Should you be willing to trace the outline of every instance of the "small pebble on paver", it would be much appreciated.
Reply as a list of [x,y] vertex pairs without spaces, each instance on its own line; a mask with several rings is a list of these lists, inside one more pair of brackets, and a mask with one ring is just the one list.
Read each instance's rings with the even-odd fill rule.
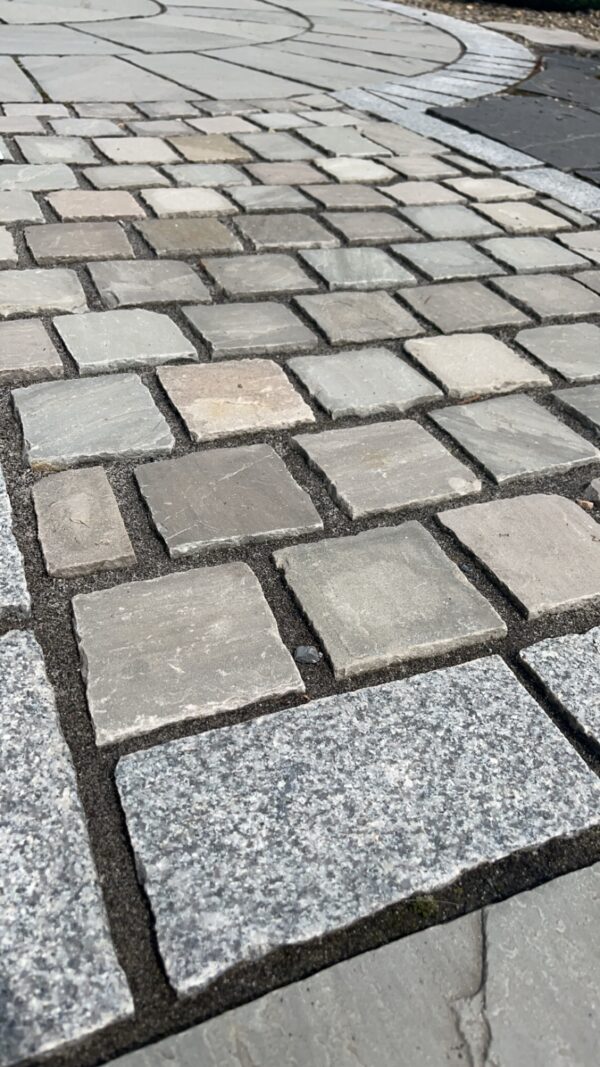
[[222,363],[162,368],[158,372],[158,377],[171,402],[184,422],[193,441],[198,442],[213,440],[242,433],[295,427],[300,424],[314,422],[314,416],[310,408],[294,388],[279,365],[271,360],[257,359],[227,361]]
[[211,302],[210,291],[189,264],[178,261],[160,260],[122,260],[93,263],[89,265],[89,272],[105,306],[112,308],[144,304],[196,302]]
[[568,381],[572,382],[593,380],[600,377],[600,327],[590,323],[568,323],[570,324],[550,325],[523,330],[516,335],[516,341],[546,367],[557,372]]
[[74,271],[56,268],[52,270],[33,269],[21,270],[5,270],[0,272],[0,317],[7,318],[13,315],[35,314],[57,312],[83,312],[87,310],[86,297],[78,277]]
[[506,627],[494,609],[468,581],[456,565],[448,559],[432,536],[419,523],[412,521],[393,528],[381,527],[362,533],[283,549],[274,554],[275,562],[325,648],[337,679],[349,677],[365,671],[390,668],[403,662],[460,648],[505,635]]
[[394,288],[398,285],[416,283],[414,276],[381,248],[355,247],[353,248],[323,249],[308,250],[300,253],[301,258],[315,271],[321,276],[331,290],[352,289]]
[[146,214],[143,208],[137,202],[130,192],[122,190],[102,191],[86,190],[68,190],[51,193],[47,196],[47,201],[62,220],[76,220],[92,218],[108,218],[113,219],[136,218],[144,218]]
[[158,256],[188,255],[234,251],[242,251],[242,245],[239,239],[233,235],[226,225],[215,218],[148,219],[135,225],[139,232]]
[[102,466],[51,474],[35,484],[32,492],[37,520],[38,533],[48,574],[53,577],[70,577],[102,571],[134,566],[136,561],[134,552],[109,481]]
[[306,191],[325,208],[339,210],[359,209],[363,210],[370,209],[389,208],[391,204],[390,198],[382,192],[367,185],[355,184],[343,184],[339,185],[332,183],[308,187]]
[[118,222],[86,222],[82,223],[57,223],[40,226],[26,227],[25,238],[36,262],[42,265],[47,265],[57,262],[83,261],[112,258],[131,258],[134,253],[124,229]]
[[191,217],[198,216],[225,216],[235,214],[238,209],[228,199],[215,189],[203,187],[199,188],[184,187],[164,189],[141,189],[141,197],[152,209],[159,218],[164,218],[183,215]]
[[276,185],[272,186],[246,185],[228,188],[228,195],[246,212],[263,212],[267,210],[282,211],[309,210],[314,206],[307,196],[292,186]]
[[32,382],[41,379],[62,377],[64,373],[62,361],[42,322],[34,319],[0,323],[0,384],[5,385],[21,382]]
[[519,605],[526,617],[531,619],[600,602],[600,541],[596,521],[573,501],[557,495],[536,494],[472,505],[441,513],[438,518],[484,566]]
[[392,197],[400,204],[404,206],[457,203],[464,202],[465,198],[455,191],[444,186],[437,182],[424,180],[414,181],[407,180],[386,187],[386,194]]
[[448,185],[462,194],[476,201],[484,202],[489,201],[493,202],[511,200],[527,200],[533,198],[535,194],[533,190],[520,186],[514,182],[501,178],[477,178],[464,176],[447,181]]
[[298,249],[316,247],[326,248],[337,247],[340,243],[339,238],[325,229],[316,219],[299,213],[291,215],[282,214],[254,215],[235,219],[235,224],[240,233],[249,240],[256,250]]
[[395,173],[387,166],[374,160],[351,157],[340,157],[338,158],[321,158],[317,161],[320,168],[329,176],[340,182],[359,183],[384,182],[395,177]]
[[558,390],[553,394],[564,406],[594,430],[600,430],[600,385],[589,385],[576,388]]
[[433,285],[423,285],[413,289],[401,290],[399,295],[417,312],[445,333],[450,333],[468,330],[479,330],[503,326],[520,325],[529,323],[529,317],[477,281],[468,281]]
[[313,467],[323,475],[335,500],[353,520],[380,513],[397,511],[408,506],[419,506],[479,493],[481,481],[419,425],[410,419],[301,435],[293,438]]
[[178,161],[178,156],[164,141],[156,137],[120,137],[114,138],[110,137],[94,138],[93,142],[103,155],[116,164],[154,164],[173,163]]
[[402,413],[418,403],[440,398],[440,390],[406,362],[384,347],[344,351],[326,355],[302,356],[289,360],[288,367],[296,375],[319,404],[335,419],[351,416],[364,416],[382,413]]
[[321,329],[332,344],[359,343],[412,336],[422,332],[422,328],[410,313],[405,310],[386,292],[375,291],[367,293],[349,292],[312,295],[296,298],[296,302]]
[[401,219],[387,211],[362,211],[344,211],[324,212],[322,218],[331,228],[339,233],[351,244],[387,244],[393,241],[415,241],[419,235]]
[[559,240],[574,252],[580,254],[595,263],[600,265],[600,228],[595,230],[585,231],[577,233],[561,234]]
[[528,202],[511,202],[507,201],[496,203],[478,203],[478,210],[493,222],[508,232],[518,234],[530,232],[555,232],[559,230],[569,229],[571,225],[566,219]]
[[510,298],[524,305],[528,310],[533,311],[541,320],[561,317],[580,318],[600,313],[600,296],[568,277],[550,274],[530,275],[494,279],[494,285]]
[[175,559],[217,546],[246,544],[250,542],[284,538],[322,530],[323,524],[309,496],[292,478],[283,461],[268,444],[256,444],[232,448],[226,447],[188,454],[176,459],[145,464],[136,468],[136,478],[155,525],[166,545],[170,556]]
[[120,165],[110,165],[87,168],[82,172],[94,188],[101,190],[107,190],[125,188],[139,189],[151,186],[169,186],[169,180],[154,167],[144,164],[124,164]]
[[493,399],[438,410],[430,414],[434,421],[457,441],[465,451],[485,468],[498,485],[523,476],[558,473],[600,460],[600,453],[586,440],[528,396],[520,395],[494,397]]
[[23,619],[27,618],[30,612],[31,602],[27,586],[22,555],[15,539],[13,531],[13,515],[10,501],[3,474],[0,467],[0,620],[9,617]]
[[585,260],[550,239],[543,237],[500,237],[481,242],[480,247],[496,258],[500,263],[513,269],[519,273],[581,268],[587,265]]
[[188,307],[183,309],[185,316],[210,349],[214,358],[242,355],[306,351],[317,345],[318,339],[291,310],[284,305],[269,301],[263,302],[225,304],[213,307]]
[[133,309],[101,311],[79,316],[59,316],[52,321],[82,375],[163,363],[179,359],[197,359],[196,349],[179,328],[167,315],[145,309]]
[[403,218],[420,229],[431,238],[438,239],[475,238],[479,237],[494,236],[500,232],[498,228],[466,206],[459,204],[431,205],[399,208],[400,213]]
[[526,664],[553,699],[585,735],[600,745],[600,628],[596,627],[583,634],[577,633],[547,639],[520,651],[520,658]]
[[149,391],[136,374],[120,374],[39,384],[14,390],[12,396],[23,430],[25,457],[34,470],[59,470],[92,460],[142,457],[147,454],[166,455],[174,448],[174,439],[166,421],[156,406]]
[[39,205],[31,192],[15,190],[0,192],[0,223],[5,224],[22,221],[27,222],[44,222],[44,216]]
[[246,564],[237,562],[219,566],[188,570],[145,581],[138,581],[73,598],[75,629],[82,659],[86,666],[87,701],[98,744],[112,743],[171,723],[210,716],[270,698],[305,692],[303,682],[288,650],[283,646],[275,620],[254,574]]
[[496,275],[505,273],[503,268],[464,240],[411,243],[392,245],[392,250],[412,264],[433,281]]
[[[224,134],[192,134],[181,136],[169,137],[169,143],[187,160],[191,162],[241,162],[252,159],[249,153],[240,145]],[[165,162],[173,162],[172,158]]]
[[12,164],[3,162],[0,171],[0,190],[7,191],[18,191],[45,192],[66,189],[76,189],[78,185],[77,177],[69,166],[61,163],[51,164]]
[[431,337],[407,341],[404,346],[410,354],[442,387],[450,398],[464,400],[491,393],[503,393],[530,386],[542,386],[552,384],[550,378],[511,349],[507,344],[492,336],[482,333],[474,333]]
[[255,255],[204,258],[203,265],[219,287],[232,296],[257,295],[273,293],[293,293],[318,289],[318,284],[310,278],[291,255],[262,253]]
[[46,135],[41,137],[29,136],[17,136],[15,139],[26,161],[31,164],[51,164],[55,163],[72,164],[89,164],[97,161],[97,157],[90,145],[80,137],[52,136]]

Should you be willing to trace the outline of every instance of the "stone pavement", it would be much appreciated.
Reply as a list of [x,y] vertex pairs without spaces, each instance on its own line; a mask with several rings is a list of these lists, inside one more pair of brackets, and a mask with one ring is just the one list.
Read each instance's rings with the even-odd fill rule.
[[470,1063],[478,1067],[589,1067],[597,1062],[600,601],[600,190],[595,182],[600,128],[595,61],[561,53],[539,58],[509,37],[443,16],[376,0],[296,0],[293,8],[260,0],[121,0],[0,0],[0,760],[0,1067],[157,1066],[162,1063],[247,1067]]

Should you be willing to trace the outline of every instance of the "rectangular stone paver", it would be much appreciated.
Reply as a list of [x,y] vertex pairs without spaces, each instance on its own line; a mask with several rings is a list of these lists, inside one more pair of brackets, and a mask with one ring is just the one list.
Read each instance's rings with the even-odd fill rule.
[[469,281],[420,286],[412,290],[401,290],[400,294],[415,310],[445,333],[469,330],[479,330],[509,325],[520,325],[530,322],[528,316],[488,289],[478,281]]
[[461,278],[472,278],[505,273],[503,268],[467,242],[459,240],[397,244],[392,246],[392,250],[417,268],[433,281]]
[[393,288],[398,285],[415,283],[415,277],[381,248],[355,247],[353,248],[323,249],[309,250],[300,254],[302,259],[320,275],[331,290],[353,289]]
[[[132,843],[153,910],[159,947],[170,980],[181,995],[202,988],[236,964],[266,956],[272,949],[322,938],[411,895],[428,893],[452,882],[463,872],[561,836],[570,837],[597,822],[599,787],[595,776],[499,657],[489,657],[405,680],[335,696],[227,728],[176,741],[123,757],[115,773]],[[303,1009],[303,1037],[297,1062],[325,1064],[321,1049],[335,1056],[338,1013],[330,1010],[324,1040],[312,1056],[310,1015]],[[397,1042],[388,1064],[423,1062],[424,1035],[420,1032],[415,1057],[399,1060]],[[350,1064],[344,1050],[360,1041],[361,1023],[356,1034],[342,1026],[344,1053],[335,1062]],[[262,829],[251,850],[240,852],[239,840],[258,822]],[[263,1000],[257,1029],[276,1041]],[[414,965],[408,967],[407,991],[422,990]],[[452,975],[459,965],[456,948],[448,947]],[[232,1065],[238,1058],[240,1030],[235,1030]],[[193,1045],[191,1062],[203,1059],[202,1046]],[[310,980],[313,993],[332,971]],[[286,1056],[290,1050],[290,1026],[284,1023]],[[164,863],[164,841],[171,842],[170,863]],[[436,974],[447,957],[437,949]],[[280,1063],[280,1058],[257,1059],[262,1065]],[[373,1037],[363,1062],[372,1061]],[[383,951],[402,950],[405,939]],[[230,1028],[235,1028],[235,1013],[226,1017]],[[480,988],[480,965],[472,988]],[[449,927],[437,928],[429,936],[443,934]],[[439,1064],[435,1046],[430,1064]],[[397,995],[396,977],[388,983]],[[324,1004],[319,993],[310,1003]],[[453,1000],[452,1034],[456,1036]],[[329,804],[323,805],[324,782]]]
[[0,749],[4,766],[11,766],[0,782],[1,806],[5,814],[0,849],[0,880],[4,904],[0,914],[0,943],[4,976],[3,1007],[0,1016],[0,1062],[4,1066],[61,1049],[68,1042],[78,1040],[133,1014],[132,998],[112,944],[100,886],[90,850],[86,824],[69,751],[61,733],[53,693],[46,676],[42,653],[32,633],[12,631],[0,639]]
[[15,315],[61,312],[82,312],[87,310],[86,296],[77,275],[72,270],[56,268],[52,270],[33,269],[23,270],[5,270],[0,272],[0,318],[6,318]]
[[82,375],[147,365],[154,365],[179,359],[197,359],[196,349],[179,328],[168,316],[151,310],[136,308],[130,309],[94,312],[84,316],[61,316],[54,319],[54,325]]
[[41,379],[62,377],[64,372],[63,363],[42,322],[34,319],[0,323],[0,384],[4,385],[22,382],[31,382]]
[[292,352],[308,350],[317,345],[317,338],[288,307],[282,304],[266,301],[254,303],[241,303],[202,308],[187,307],[183,309],[185,315],[210,349],[214,358],[254,354],[268,354],[272,352]]
[[[561,234],[558,239],[569,248],[575,252],[584,256],[595,263],[600,264],[600,229],[596,229],[577,233]],[[8,165],[4,164],[2,170]]]
[[0,223],[10,223],[22,221],[31,222],[44,221],[44,216],[32,193],[25,191],[16,190],[11,192],[0,192]]
[[62,220],[76,220],[99,218],[110,219],[143,218],[146,213],[131,194],[124,190],[99,191],[87,190],[68,190],[48,194],[47,201]]
[[159,257],[167,257],[179,255],[193,255],[233,251],[242,252],[242,245],[239,239],[221,222],[215,218],[147,219],[136,226],[142,236]]
[[468,239],[480,237],[493,236],[499,233],[498,228],[463,204],[450,204],[448,205],[429,205],[410,207],[404,207],[400,209],[401,216],[420,229],[431,238],[438,239],[450,239],[463,238]]
[[329,656],[336,679],[347,678],[366,671],[389,668],[404,662],[475,644],[505,634],[507,628],[492,607],[446,556],[431,535],[418,522],[407,522],[395,528],[380,527],[360,534],[286,548],[275,552],[274,559]]
[[525,306],[527,310],[532,311],[543,320],[562,317],[571,318],[580,318],[600,314],[600,296],[568,277],[550,274],[541,274],[532,276],[518,276],[494,279],[494,284],[507,296]]
[[526,664],[553,699],[584,734],[596,743],[600,743],[600,629],[596,627],[585,633],[577,633],[546,639],[521,651],[520,658]]
[[50,164],[12,164],[3,162],[0,171],[0,190],[11,191],[39,191],[43,192],[66,189],[76,189],[78,185],[77,178],[71,168],[65,164],[60,163]]
[[209,716],[266,699],[304,691],[303,682],[278,633],[276,623],[255,576],[245,563],[234,563],[170,574],[156,579],[122,585],[99,592],[75,596],[73,604],[76,633],[86,672],[87,698],[98,744],[107,744],[175,722]]
[[182,136],[170,137],[169,142],[187,160],[193,162],[241,162],[252,159],[250,154],[242,147],[227,136],[222,134],[191,134]]
[[311,248],[334,248],[340,244],[339,238],[325,229],[321,223],[309,216],[298,213],[293,215],[285,214],[252,215],[236,219],[235,225],[242,235],[249,240],[253,248],[259,251],[267,250]]
[[85,469],[66,471],[50,475],[34,485],[32,494],[37,517],[38,533],[48,573],[53,577],[68,577],[136,565],[135,555],[110,484],[102,466]]
[[329,183],[321,185],[307,187],[305,191],[325,208],[339,210],[359,209],[364,210],[371,209],[388,208],[392,206],[390,199],[382,192],[370,186],[361,184],[339,184]]
[[535,494],[468,506],[439,514],[440,520],[484,566],[519,605],[526,617],[531,619],[600,602],[600,545],[597,522],[573,501],[557,495]]
[[89,265],[89,272],[105,306],[111,308],[160,303],[211,302],[210,291],[190,265],[176,260],[122,260],[93,263]]
[[146,464],[136,468],[136,478],[155,525],[172,558],[190,555],[211,547],[285,538],[322,529],[323,524],[308,494],[295,483],[282,460],[268,444],[257,444],[188,454],[176,459]]
[[29,136],[17,136],[15,140],[28,163],[35,164],[55,163],[76,164],[87,164],[96,162],[96,156],[90,145],[82,137],[54,136],[46,135],[41,137]]
[[505,201],[496,203],[481,203],[477,206],[479,211],[508,232],[517,234],[529,232],[555,232],[559,230],[569,229],[571,224],[565,219],[533,204],[526,202],[515,202]]
[[511,349],[507,344],[488,334],[474,333],[421,338],[405,342],[405,348],[410,354],[443,388],[450,398],[464,400],[488,393],[503,393],[530,386],[542,386],[551,384],[550,378]]
[[225,163],[185,163],[183,164],[166,165],[163,169],[173,180],[177,186],[202,187],[227,187],[228,194],[233,197],[234,187],[241,186],[250,186],[250,178],[237,166]]
[[558,390],[553,394],[566,408],[574,413],[586,424],[596,430],[600,428],[600,386],[595,384],[576,388]]
[[263,430],[287,428],[314,421],[312,411],[292,385],[281,368],[272,360],[258,359],[230,360],[222,363],[162,368],[158,373],[159,380],[195,442],[212,440],[236,434]]
[[571,270],[588,265],[584,259],[555,242],[545,237],[498,237],[481,242],[480,246],[502,263],[520,273],[538,272],[556,270]]
[[386,192],[403,206],[411,206],[432,204],[463,203],[465,198],[455,191],[442,185],[438,182],[425,180],[413,181],[408,180],[386,187]]
[[332,211],[323,213],[322,218],[329,226],[344,237],[349,244],[387,244],[393,241],[417,240],[418,233],[402,220],[388,211],[354,211]]
[[121,164],[117,165],[96,166],[84,169],[84,175],[96,189],[103,190],[126,188],[138,189],[153,186],[168,186],[170,181],[153,166],[146,164]]
[[570,323],[566,324],[543,326],[524,330],[517,334],[516,341],[548,368],[554,370],[569,382],[592,380],[600,377],[600,327],[591,323]]
[[31,602],[26,580],[22,556],[13,532],[13,513],[4,477],[0,467],[0,620],[9,617],[25,619],[30,613]]
[[368,293],[347,292],[320,294],[296,298],[296,302],[321,329],[332,344],[361,343],[411,336],[423,332],[418,322],[386,292],[376,291]]
[[164,141],[156,137],[120,137],[114,138],[110,137],[94,138],[94,145],[109,159],[116,164],[160,164],[177,162],[178,156]]
[[185,188],[173,189],[151,188],[141,190],[142,199],[149,205],[158,217],[189,216],[225,216],[235,214],[239,209],[214,188]]
[[68,262],[115,258],[131,258],[134,253],[124,230],[118,222],[85,222],[83,223],[48,223],[42,226],[28,227],[25,232],[26,241],[37,263],[47,265],[56,262]]
[[352,157],[324,158],[317,159],[317,164],[328,176],[341,183],[348,182],[353,184],[363,182],[368,183],[385,182],[396,176],[389,167],[375,160]]
[[306,195],[292,186],[278,185],[279,186],[241,185],[227,189],[229,194],[234,202],[246,212],[263,212],[269,210],[289,211],[294,210],[310,210],[313,205]]
[[260,295],[272,293],[290,293],[314,290],[318,288],[317,283],[309,277],[293,257],[285,254],[271,253],[253,255],[205,258],[203,265],[216,282],[228,295],[235,296]]

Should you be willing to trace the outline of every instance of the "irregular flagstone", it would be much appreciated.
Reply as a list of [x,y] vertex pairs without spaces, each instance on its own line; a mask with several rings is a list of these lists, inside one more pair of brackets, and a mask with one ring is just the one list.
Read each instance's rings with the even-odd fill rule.
[[59,312],[83,312],[87,310],[86,296],[79,280],[74,271],[56,268],[51,270],[34,269],[22,270],[4,270],[0,272],[0,318],[7,318],[13,315]]
[[122,260],[91,263],[88,268],[93,281],[106,307],[113,308],[160,303],[210,302],[211,298],[209,290],[190,265],[176,260]]
[[[30,614],[31,601],[26,581],[22,555],[15,539],[13,531],[13,515],[9,497],[3,474],[0,467],[0,619],[9,616],[25,618]],[[2,1024],[0,1018],[0,1034]]]
[[598,357],[600,350],[600,327],[590,323],[573,323],[567,324],[543,326],[524,330],[517,334],[516,341],[541,362],[545,366],[558,372],[562,377],[571,382],[591,380],[600,376],[600,363]]
[[443,388],[450,398],[469,399],[487,393],[502,393],[529,386],[551,385],[550,378],[516,353],[505,343],[488,334],[475,333],[423,338],[405,342],[405,348],[410,354]]
[[582,732],[596,742],[600,742],[600,628],[596,627],[582,634],[578,633],[543,640],[521,651],[519,656],[541,683],[544,688]]
[[62,1048],[64,1043],[80,1039],[133,1014],[133,1001],[112,944],[100,886],[90,851],[86,826],[70,755],[60,729],[52,690],[47,680],[41,651],[31,633],[13,631],[0,639],[0,749],[3,765],[11,770],[2,776],[0,787],[5,815],[0,841],[0,873],[4,903],[0,916],[0,941],[5,979],[0,1027],[0,1062],[3,1067]]
[[303,682],[289,652],[282,643],[275,621],[255,575],[244,562],[191,570],[75,597],[73,601],[74,620],[86,680],[88,704],[98,743],[107,744],[175,722],[208,716],[270,698],[304,691]]
[[151,310],[135,308],[131,309],[94,312],[84,316],[61,316],[54,319],[53,323],[82,375],[146,365],[155,365],[177,359],[197,359],[196,349],[178,327],[168,316]]
[[42,322],[34,319],[0,323],[0,384],[11,384],[19,382],[30,382],[46,378],[58,378],[63,376],[64,370],[62,361]]
[[[204,987],[237,963],[260,959],[273,949],[325,936],[400,900],[443,887],[466,870],[560,836],[570,836],[597,822],[600,785],[583,761],[497,656],[400,681],[323,699],[304,706],[129,755],[120,760],[116,776],[131,839],[154,915],[159,946],[170,981],[181,994]],[[258,822],[262,828],[249,853],[240,852],[239,843]],[[164,841],[171,842],[170,864],[164,862]],[[435,848],[423,851],[423,839],[435,842]],[[327,783],[328,805],[323,806],[323,783]]]

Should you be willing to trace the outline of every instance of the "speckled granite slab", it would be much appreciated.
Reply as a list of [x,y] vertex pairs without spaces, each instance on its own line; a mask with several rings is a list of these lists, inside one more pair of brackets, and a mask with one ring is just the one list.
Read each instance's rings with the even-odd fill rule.
[[57,720],[53,694],[46,676],[41,651],[31,633],[12,631],[0,640],[0,766],[6,770],[0,777],[0,807],[5,813],[0,830],[0,957],[2,961],[0,1024],[0,1065],[4,1066],[62,1047],[134,1012],[128,987],[112,946],[100,888],[91,855],[71,759]]
[[30,596],[27,588],[22,556],[12,531],[12,510],[1,467],[0,470],[0,620],[9,613],[26,618],[30,610]]
[[576,633],[543,640],[521,652],[520,657],[536,676],[548,692],[561,706],[567,714],[587,736],[600,743],[600,627],[596,627],[583,634]]
[[468,869],[560,836],[571,836],[599,820],[600,782],[498,656],[339,696],[125,756],[119,763],[116,777],[140,874],[153,910],[159,947],[171,982],[181,994],[204,987],[237,963],[263,957],[272,949],[326,935],[399,900],[444,886]]

